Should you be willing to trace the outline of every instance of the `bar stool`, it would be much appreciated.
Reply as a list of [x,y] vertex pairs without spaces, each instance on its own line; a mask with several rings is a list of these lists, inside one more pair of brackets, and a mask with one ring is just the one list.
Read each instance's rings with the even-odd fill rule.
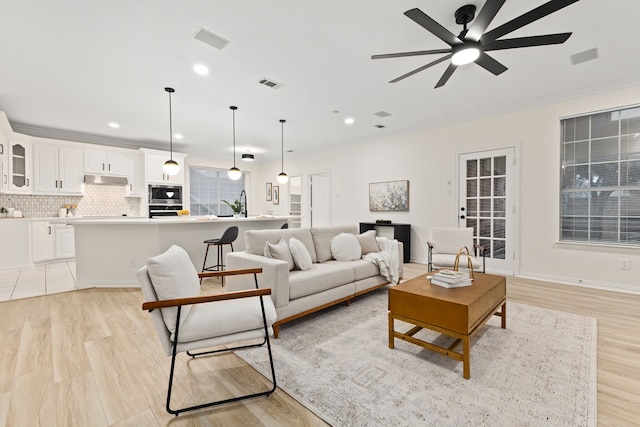
[[[220,271],[225,270],[225,267],[223,255],[223,245],[231,245],[231,251],[234,251],[233,247],[233,243],[236,239],[238,235],[238,226],[231,226],[225,230],[221,238],[205,240],[203,243],[207,244],[205,256],[202,269],[202,272],[209,271]],[[217,248],[217,264],[206,267],[206,262],[210,245],[215,245]],[[222,279],[222,285],[224,285],[224,276]]]

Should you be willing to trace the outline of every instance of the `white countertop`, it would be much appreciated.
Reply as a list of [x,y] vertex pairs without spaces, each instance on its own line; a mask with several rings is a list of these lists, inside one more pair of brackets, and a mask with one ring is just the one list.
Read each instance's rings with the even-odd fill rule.
[[101,225],[120,224],[136,224],[143,225],[147,224],[151,225],[166,224],[188,224],[212,222],[235,222],[287,220],[301,218],[298,216],[261,216],[237,217],[221,217],[199,216],[188,216],[151,218],[141,217],[127,217],[129,216],[96,218],[97,217],[75,217],[53,218],[49,221],[52,223],[59,223],[76,225],[103,224]]

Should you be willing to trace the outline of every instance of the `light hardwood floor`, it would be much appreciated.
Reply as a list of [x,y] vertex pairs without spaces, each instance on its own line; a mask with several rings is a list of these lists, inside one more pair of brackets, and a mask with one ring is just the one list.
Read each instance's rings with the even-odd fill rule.
[[[201,426],[324,426],[324,422],[281,390],[266,398],[259,398],[174,417],[165,412],[164,407],[170,358],[164,356],[148,313],[141,311],[142,295],[138,289],[87,289],[85,290],[0,302],[0,426],[117,426],[196,425]],[[597,317],[598,324],[598,424],[604,426],[640,426],[640,296],[628,295],[519,279],[508,279],[508,300]],[[183,355],[177,361],[176,405],[196,398],[213,399],[226,393],[238,393],[247,387],[266,386],[266,380],[233,354],[189,360]],[[426,265],[410,264],[405,266],[405,279],[425,273]],[[208,282],[202,287],[212,293],[221,292],[220,283]],[[286,324],[280,333],[287,334]]]

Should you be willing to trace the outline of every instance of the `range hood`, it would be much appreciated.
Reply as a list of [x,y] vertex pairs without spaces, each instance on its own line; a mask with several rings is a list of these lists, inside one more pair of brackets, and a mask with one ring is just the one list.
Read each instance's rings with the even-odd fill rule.
[[84,175],[84,183],[88,184],[103,185],[117,185],[124,186],[128,185],[128,179],[125,177],[108,176],[94,175]]

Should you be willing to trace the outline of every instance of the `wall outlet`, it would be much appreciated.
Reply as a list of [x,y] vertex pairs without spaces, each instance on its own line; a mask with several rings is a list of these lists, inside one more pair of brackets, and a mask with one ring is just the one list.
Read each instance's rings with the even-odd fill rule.
[[129,261],[129,267],[135,267],[135,260],[134,258],[130,258]]
[[620,270],[630,270],[630,260],[625,258],[621,258],[620,260],[619,258],[619,266]]

